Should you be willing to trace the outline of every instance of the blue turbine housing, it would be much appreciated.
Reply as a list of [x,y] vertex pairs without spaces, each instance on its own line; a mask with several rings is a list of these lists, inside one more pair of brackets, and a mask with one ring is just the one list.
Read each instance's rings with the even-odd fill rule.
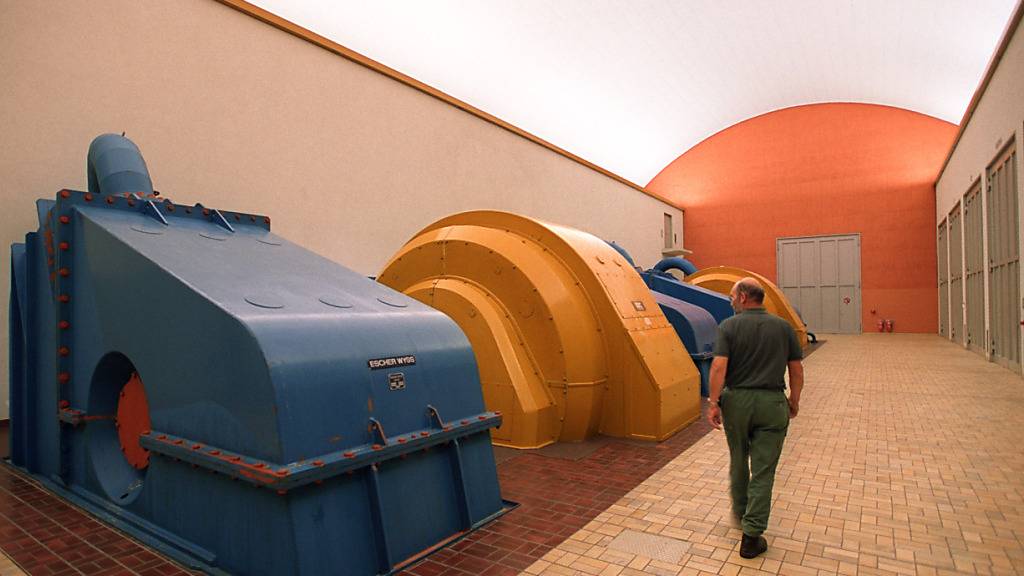
[[89,192],[61,191],[55,201],[37,201],[40,229],[13,246],[10,311],[12,462],[95,514],[193,567],[242,574],[379,574],[392,572],[503,512],[489,433],[501,416],[485,410],[474,357],[466,337],[446,315],[272,234],[267,217],[172,203],[156,196],[137,148],[122,136],[104,135],[95,141],[89,152]]

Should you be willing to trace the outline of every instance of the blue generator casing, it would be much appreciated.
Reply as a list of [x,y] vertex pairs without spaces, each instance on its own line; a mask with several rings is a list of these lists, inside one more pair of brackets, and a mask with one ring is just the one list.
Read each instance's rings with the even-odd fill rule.
[[643,280],[651,290],[666,316],[687,348],[701,375],[701,395],[705,397],[709,396],[709,380],[713,346],[717,331],[717,324],[734,314],[729,298],[709,290],[680,281],[665,271],[654,269],[639,273]]
[[717,331],[717,324],[711,314],[705,310],[697,306],[658,292],[652,292],[653,297],[685,346],[701,376],[701,395],[705,397],[709,396],[709,387],[710,365],[713,358],[713,349]]
[[718,324],[734,314],[729,298],[712,291],[680,281],[668,271],[675,268],[686,274],[693,274],[697,269],[692,263],[681,257],[666,257],[652,268],[646,271],[636,265],[627,250],[613,241],[605,241],[612,247],[635,269],[652,293],[656,301],[689,353],[701,376],[701,396],[709,396],[710,365],[713,358],[713,348]]
[[641,273],[644,283],[654,292],[664,294],[697,306],[707,311],[714,319],[717,325],[734,314],[729,298],[719,293],[683,282],[666,272],[661,272],[653,269]]
[[95,514],[178,559],[207,571],[255,575],[387,574],[503,512],[488,429],[500,424],[500,415],[485,410],[473,352],[459,327],[443,314],[274,235],[265,216],[175,204],[155,196],[139,152],[129,140],[108,134],[95,140],[89,154],[89,192],[63,191],[36,204],[40,228],[12,247],[12,281],[10,305],[12,462]]

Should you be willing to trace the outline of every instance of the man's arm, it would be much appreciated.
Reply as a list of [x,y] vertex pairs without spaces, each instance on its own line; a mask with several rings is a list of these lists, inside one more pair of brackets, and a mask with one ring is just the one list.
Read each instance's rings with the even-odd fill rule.
[[788,362],[789,382],[790,391],[789,402],[790,418],[796,417],[799,411],[799,403],[804,380],[803,369],[801,360],[792,360]]
[[719,405],[720,396],[724,386],[725,376],[727,371],[728,357],[724,356],[715,356],[712,361],[709,380],[709,401],[710,405],[707,416],[708,421],[715,429],[721,429],[722,421],[721,411]]

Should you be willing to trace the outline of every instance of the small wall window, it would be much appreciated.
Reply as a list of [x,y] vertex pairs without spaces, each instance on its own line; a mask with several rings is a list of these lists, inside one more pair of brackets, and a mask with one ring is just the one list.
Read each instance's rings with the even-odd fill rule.
[[672,215],[665,212],[664,217],[663,231],[664,245],[664,249],[670,249],[674,247],[674,235],[672,223]]

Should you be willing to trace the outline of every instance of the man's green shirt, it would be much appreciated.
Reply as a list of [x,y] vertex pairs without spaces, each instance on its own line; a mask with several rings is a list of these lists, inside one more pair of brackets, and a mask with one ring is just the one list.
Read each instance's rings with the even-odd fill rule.
[[802,359],[802,350],[795,332],[788,322],[768,312],[762,307],[746,310],[725,320],[720,324],[714,348],[714,356],[729,357],[725,379],[725,386],[731,388],[758,388],[783,390],[785,386],[784,377],[788,362]]

